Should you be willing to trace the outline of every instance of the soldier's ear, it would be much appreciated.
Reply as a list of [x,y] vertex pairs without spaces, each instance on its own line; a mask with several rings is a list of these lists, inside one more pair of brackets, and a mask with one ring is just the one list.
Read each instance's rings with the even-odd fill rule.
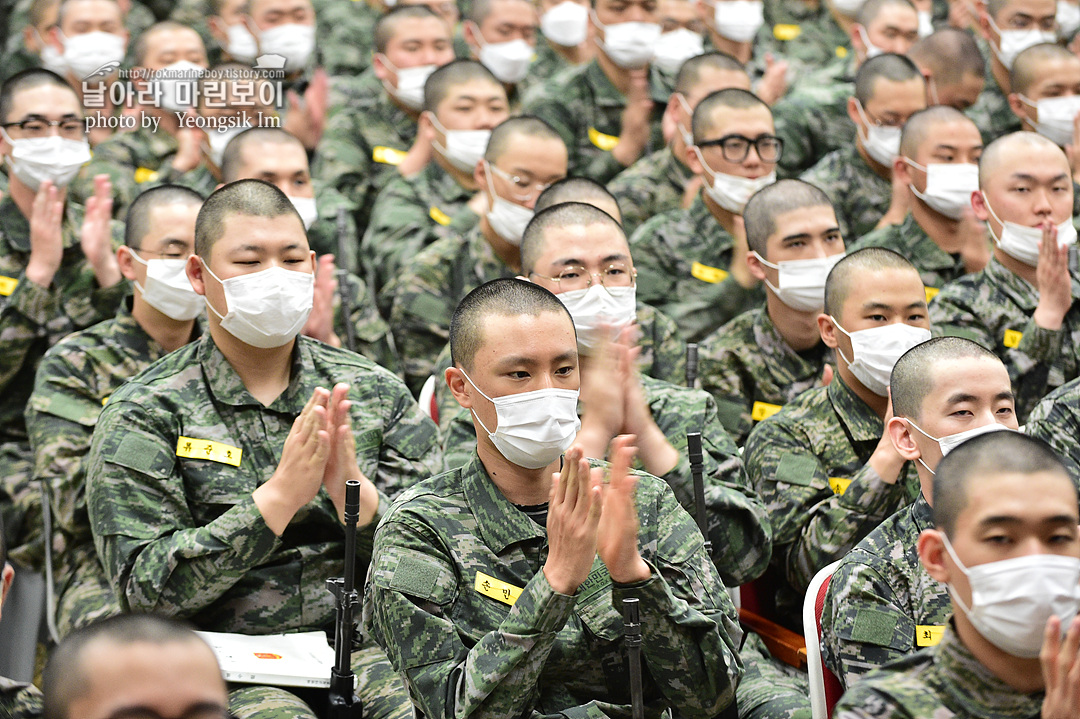
[[473,400],[471,393],[472,386],[466,379],[463,372],[459,369],[455,367],[450,367],[445,370],[444,376],[448,387],[455,399],[461,407],[468,409],[472,408]]
[[828,314],[820,313],[817,318],[820,333],[823,342],[827,347],[835,349],[838,344],[837,336],[838,332],[832,319]]
[[863,123],[858,108],[858,100],[853,96],[848,98],[847,105],[847,112],[848,116],[857,127],[861,127]]
[[943,583],[950,583],[952,574],[946,560],[947,553],[942,538],[942,532],[937,529],[926,529],[921,532],[918,539],[917,548],[920,560],[929,575],[936,580]]
[[14,569],[10,564],[5,563],[0,571],[0,605],[1,607],[11,586],[14,576]]
[[135,261],[132,256],[133,252],[128,246],[122,246],[117,249],[116,257],[118,265],[122,275],[125,279],[132,280],[136,280],[135,267],[134,269]]
[[1008,103],[1012,113],[1022,121],[1026,120],[1030,121],[1028,106],[1021,100],[1019,93],[1013,92],[1007,96]]
[[890,439],[894,447],[901,456],[906,460],[913,461],[921,456],[921,452],[911,436],[911,429],[909,423],[903,418],[894,416],[890,419],[886,428],[889,434]]
[[195,292],[200,295],[205,295],[205,279],[203,275],[203,267],[199,257],[194,254],[188,257],[186,268],[186,273],[191,284]]
[[750,274],[758,280],[763,281],[766,279],[766,271],[756,253],[751,252],[746,255],[746,260]]

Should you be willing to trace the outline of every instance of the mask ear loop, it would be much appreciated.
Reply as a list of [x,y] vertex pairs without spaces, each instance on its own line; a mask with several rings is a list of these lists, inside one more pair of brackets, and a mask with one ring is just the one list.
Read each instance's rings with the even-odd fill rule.
[[[494,400],[487,395],[481,390],[479,388],[463,368],[458,368],[462,373],[463,375],[478,393],[493,404],[495,404]],[[485,432],[487,432],[490,438],[494,438],[494,433],[490,431],[472,408],[470,410]]]
[[[954,562],[965,576],[969,576],[969,571],[962,561],[957,556],[946,533],[942,530],[938,530],[940,533],[943,541],[943,545]],[[971,610],[967,605],[960,597],[951,583],[947,583],[947,587],[952,598],[966,615],[970,617]]]
[[[204,270],[208,273],[221,285],[224,291],[224,283],[220,278],[209,269],[204,260],[200,256],[199,260]],[[218,312],[212,305],[207,295],[204,297],[207,308],[217,316],[220,320],[224,320],[225,316]],[[228,315],[228,307],[226,313]]]

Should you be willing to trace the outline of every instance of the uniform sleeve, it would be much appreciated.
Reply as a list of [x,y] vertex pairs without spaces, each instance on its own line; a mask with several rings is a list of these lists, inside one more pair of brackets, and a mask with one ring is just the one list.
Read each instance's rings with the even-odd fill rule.
[[382,646],[395,669],[401,673],[414,704],[430,719],[457,717],[498,718],[527,716],[536,701],[538,680],[558,633],[573,611],[575,598],[554,592],[541,570],[530,580],[501,624],[483,636],[469,649],[447,612],[462,587],[440,541],[412,524],[388,519],[376,532],[374,554],[366,587],[364,621],[375,640]]
[[390,323],[395,340],[405,360],[405,377],[410,390],[418,394],[425,381],[434,372],[436,359],[449,340],[449,326],[455,305],[446,294],[449,284],[448,267],[442,261],[438,267],[427,262],[428,254],[424,253],[408,264],[394,283],[393,301],[390,314]]
[[438,474],[442,471],[443,460],[438,441],[438,430],[433,421],[423,413],[404,385],[398,378],[385,374],[380,379],[380,405],[386,413],[381,441],[378,472],[375,477],[370,477],[374,484],[391,499],[418,482]]
[[681,337],[675,322],[661,312],[652,309],[651,333],[647,356],[644,338],[641,343],[643,353],[638,362],[647,362],[647,366],[641,366],[641,371],[649,376],[681,386],[686,382],[686,344]]
[[[913,719],[913,714],[907,711],[893,700],[888,693],[879,690],[867,683],[861,682],[844,694],[837,704],[832,715],[833,719]],[[932,710],[936,702],[932,696],[927,696],[927,706],[923,707],[928,710]],[[925,716],[921,713],[915,716]]]
[[0,370],[0,390],[4,389],[20,372],[46,323],[60,312],[59,299],[56,292],[50,288],[45,288],[27,279],[24,272],[19,274],[15,288],[7,298],[0,297]]
[[699,377],[702,389],[709,393],[717,404],[718,413],[725,428],[738,445],[744,443],[753,425],[750,400],[752,393],[753,379],[740,360],[738,354],[729,350],[719,341],[721,336],[715,333],[699,347]]
[[429,218],[426,210],[422,209],[413,201],[396,191],[401,185],[394,179],[384,189],[376,199],[368,227],[361,241],[361,261],[366,264],[365,270],[369,287],[376,295],[381,314],[388,315],[390,298],[381,294],[382,290],[399,272],[404,260],[422,249],[433,232],[431,226],[434,221]]
[[401,362],[388,324],[379,314],[374,297],[363,280],[350,272],[339,285],[338,293],[334,303],[334,331],[345,346],[347,336],[342,296],[348,297],[350,310],[349,321],[352,325],[356,340],[355,351],[394,373],[400,375],[401,371]]

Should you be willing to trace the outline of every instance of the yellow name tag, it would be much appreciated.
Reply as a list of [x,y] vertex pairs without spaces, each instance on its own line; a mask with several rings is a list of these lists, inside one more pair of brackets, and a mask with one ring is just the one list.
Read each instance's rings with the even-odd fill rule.
[[178,440],[176,451],[178,457],[207,460],[239,467],[241,459],[242,449],[225,444],[203,439],[197,439],[181,436]]
[[159,174],[158,172],[145,167],[140,167],[135,170],[134,177],[136,183],[141,184],[149,181],[153,181],[157,179]]
[[717,283],[721,282],[728,277],[729,273],[724,270],[706,265],[699,262],[693,262],[691,269],[691,273],[693,277],[699,280],[710,283]]
[[588,136],[591,142],[598,148],[605,151],[610,151],[615,148],[619,141],[618,137],[605,134],[600,132],[591,126],[588,130]]
[[848,55],[848,49],[843,46],[837,46],[835,52],[836,57],[841,58],[846,58]]
[[10,296],[14,291],[18,283],[18,279],[4,276],[0,276],[0,296]]
[[753,421],[757,422],[768,418],[780,411],[781,405],[772,404],[758,401],[753,404],[751,416]]
[[373,148],[372,158],[375,162],[383,164],[394,165],[399,165],[404,159],[407,153],[396,149],[384,146],[377,146]]
[[477,572],[474,587],[477,592],[485,596],[495,599],[508,605],[513,606],[523,590],[515,586],[480,572]]
[[929,303],[939,292],[939,288],[925,286],[924,289],[926,302]]
[[1004,334],[1003,341],[1003,345],[1008,348],[1014,348],[1018,346],[1022,340],[1023,334],[1022,332],[1010,329],[1007,329]]
[[793,24],[776,24],[773,28],[774,37],[778,40],[783,41],[788,41],[793,40],[801,35],[801,26]]
[[433,205],[429,210],[429,215],[434,221],[443,226],[449,225],[452,219],[445,213]]
[[109,399],[111,395],[110,396],[106,396],[102,398],[101,402],[102,406],[105,406]]
[[940,641],[945,631],[946,626],[930,625],[917,625],[916,630],[916,643],[918,647],[925,647],[937,645]]
[[853,479],[838,477],[830,477],[828,480],[829,485],[835,495],[843,495],[851,483]]

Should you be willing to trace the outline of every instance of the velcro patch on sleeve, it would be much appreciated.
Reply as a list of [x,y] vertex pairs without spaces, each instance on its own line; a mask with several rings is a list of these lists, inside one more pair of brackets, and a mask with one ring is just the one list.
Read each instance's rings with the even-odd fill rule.
[[434,567],[415,557],[407,555],[402,555],[393,571],[390,582],[390,588],[422,599],[431,598],[439,576],[439,569]]
[[173,460],[170,454],[153,440],[138,433],[126,434],[108,460],[119,465],[147,475],[160,477],[165,476],[170,472],[173,465]]
[[864,608],[857,611],[852,628],[851,637],[854,641],[882,646],[891,646],[898,620],[895,616],[877,610]]
[[802,486],[809,486],[812,482],[817,466],[817,462],[812,456],[802,455],[786,454],[782,458],[776,470],[775,481]]

